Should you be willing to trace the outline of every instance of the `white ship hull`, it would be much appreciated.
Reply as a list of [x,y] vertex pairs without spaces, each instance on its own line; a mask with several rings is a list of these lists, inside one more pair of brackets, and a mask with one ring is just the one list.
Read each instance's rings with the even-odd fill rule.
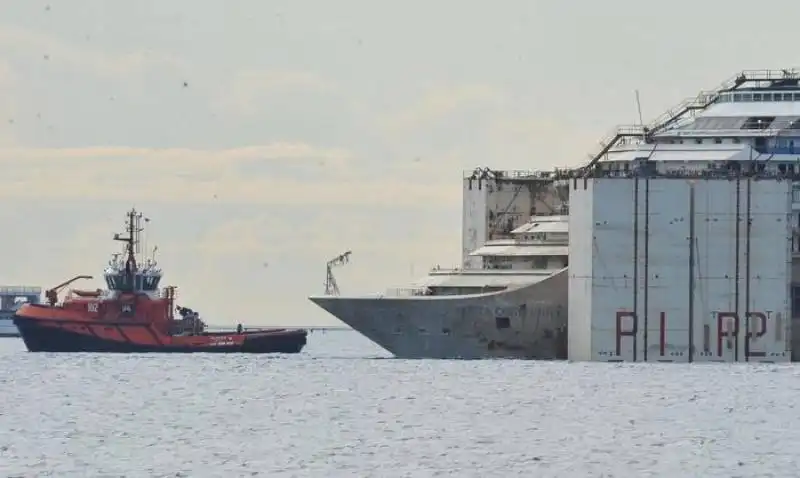
[[433,358],[438,359],[475,359],[498,358],[533,359],[566,359],[567,292],[568,284],[566,268],[538,282],[496,292],[466,295],[391,297],[350,297],[324,296],[310,297],[310,300],[397,357],[405,359]]
[[19,337],[19,333],[11,318],[0,318],[0,337]]

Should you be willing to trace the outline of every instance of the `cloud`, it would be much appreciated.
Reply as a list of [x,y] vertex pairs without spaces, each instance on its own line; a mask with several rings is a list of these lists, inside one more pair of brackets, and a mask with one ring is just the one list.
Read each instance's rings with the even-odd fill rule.
[[204,150],[188,148],[139,148],[120,146],[98,146],[79,148],[10,148],[0,149],[0,165],[4,162],[15,163],[22,160],[30,162],[51,162],[62,161],[67,162],[78,161],[85,165],[87,161],[111,167],[118,167],[119,163],[109,162],[118,159],[135,159],[142,162],[153,162],[147,166],[159,165],[170,168],[190,167],[220,167],[233,162],[265,160],[276,161],[288,161],[319,160],[328,161],[340,165],[352,159],[349,152],[337,149],[324,149],[301,143],[273,143],[267,145],[249,146],[220,150]]
[[230,112],[242,115],[252,115],[261,111],[260,101],[272,95],[290,92],[330,92],[334,90],[334,85],[328,81],[310,72],[298,71],[268,71],[246,70],[235,73],[231,79],[212,102],[213,107],[225,112]]
[[458,201],[460,191],[457,176],[423,175],[412,171],[390,175],[372,175],[349,151],[333,148],[321,148],[301,143],[275,143],[270,145],[243,147],[224,150],[196,150],[185,148],[157,149],[117,147],[57,148],[0,148],[0,164],[3,168],[4,186],[0,190],[0,197],[8,199],[38,199],[69,200],[78,199],[136,201],[146,197],[158,202],[194,204],[215,202],[272,205],[383,205],[390,206],[413,205],[434,205]]
[[151,51],[139,51],[117,54],[99,51],[87,45],[78,46],[59,38],[35,31],[7,25],[1,25],[0,30],[0,47],[16,53],[28,54],[32,51],[36,53],[36,59],[41,58],[51,62],[70,64],[103,76],[118,78],[126,78],[148,69],[168,67],[176,68],[186,65],[178,58],[168,54]]
[[14,144],[14,137],[9,128],[9,121],[13,121],[14,114],[17,109],[17,101],[14,94],[8,94],[13,91],[19,79],[8,62],[0,60],[0,92],[3,92],[0,96],[0,146],[9,146]]
[[504,93],[496,88],[485,85],[474,84],[457,86],[432,91],[399,112],[391,115],[383,121],[389,132],[402,134],[416,131],[457,112],[463,108],[473,106],[495,108],[505,103],[506,97]]
[[598,136],[596,131],[590,131],[564,119],[509,114],[494,118],[488,122],[486,133],[486,141],[494,150],[495,156],[503,158],[503,168],[536,169],[547,169],[583,166],[588,160],[588,156],[598,150],[597,142]]

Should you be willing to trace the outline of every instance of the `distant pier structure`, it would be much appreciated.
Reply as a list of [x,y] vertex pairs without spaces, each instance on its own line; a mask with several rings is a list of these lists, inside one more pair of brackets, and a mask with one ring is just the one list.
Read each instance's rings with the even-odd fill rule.
[[41,287],[27,286],[0,286],[0,337],[17,337],[19,334],[13,322],[14,311],[24,303],[40,303],[42,291]]
[[711,91],[706,91],[668,111],[652,123],[617,128],[570,184],[568,349],[570,360],[615,362],[786,362],[800,358],[800,183],[800,69],[743,71]]
[[31,286],[0,286],[0,311],[14,311],[23,303],[31,303],[38,304],[41,300],[42,288]]

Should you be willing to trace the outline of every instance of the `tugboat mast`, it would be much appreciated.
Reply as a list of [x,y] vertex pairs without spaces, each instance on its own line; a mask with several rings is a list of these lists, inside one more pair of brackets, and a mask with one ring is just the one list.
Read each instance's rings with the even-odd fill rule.
[[142,229],[139,225],[143,213],[137,213],[135,209],[131,209],[127,214],[128,218],[126,222],[127,228],[127,236],[122,236],[118,233],[112,238],[116,241],[126,242],[126,251],[127,257],[125,266],[126,280],[128,284],[133,284],[133,276],[136,272],[138,268],[136,257],[136,251],[139,241],[139,236]]

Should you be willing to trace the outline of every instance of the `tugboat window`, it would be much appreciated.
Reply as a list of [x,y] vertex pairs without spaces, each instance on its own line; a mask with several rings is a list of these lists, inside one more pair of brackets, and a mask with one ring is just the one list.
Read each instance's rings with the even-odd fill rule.
[[124,274],[118,276],[119,290],[126,291],[127,291],[131,290],[133,285],[131,279],[128,275]]
[[159,278],[154,276],[150,276],[148,277],[144,277],[144,290],[151,291],[155,290],[157,288],[158,280]]
[[510,318],[508,317],[496,317],[496,325],[497,329],[505,329],[510,328]]

